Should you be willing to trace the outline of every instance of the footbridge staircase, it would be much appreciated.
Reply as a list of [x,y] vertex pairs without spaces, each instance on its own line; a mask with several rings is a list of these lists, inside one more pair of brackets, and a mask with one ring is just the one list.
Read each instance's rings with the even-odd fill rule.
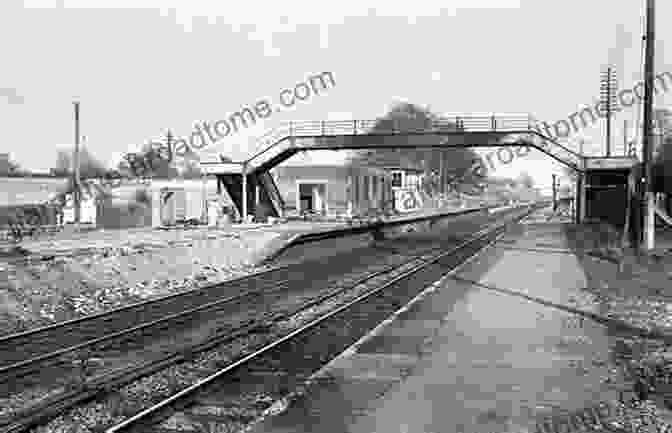
[[486,147],[495,146],[529,146],[537,149],[558,161],[581,172],[584,166],[583,156],[543,133],[540,122],[529,115],[488,114],[484,115],[455,115],[444,117],[419,130],[392,123],[385,128],[380,128],[380,122],[375,120],[322,121],[289,122],[259,138],[256,152],[244,161],[234,162],[208,161],[201,162],[203,172],[217,177],[220,184],[224,186],[232,199],[240,215],[253,214],[262,202],[268,212],[266,216],[283,216],[284,202],[269,170],[299,152],[306,150],[340,149],[427,148]]

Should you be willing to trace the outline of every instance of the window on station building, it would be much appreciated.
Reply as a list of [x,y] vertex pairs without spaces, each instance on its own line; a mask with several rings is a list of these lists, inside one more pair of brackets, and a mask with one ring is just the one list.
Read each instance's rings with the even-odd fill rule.
[[402,172],[398,171],[394,171],[396,172],[392,172],[392,186],[395,187],[402,187],[403,176]]

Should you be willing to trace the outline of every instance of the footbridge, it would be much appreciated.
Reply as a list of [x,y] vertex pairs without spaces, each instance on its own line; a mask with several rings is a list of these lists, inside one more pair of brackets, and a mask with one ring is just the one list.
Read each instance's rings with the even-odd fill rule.
[[584,171],[584,157],[543,133],[540,122],[529,115],[489,114],[485,115],[452,115],[430,123],[422,128],[413,129],[393,122],[382,129],[379,120],[322,121],[290,122],[258,138],[258,151],[245,160],[237,162],[203,161],[201,166],[204,173],[216,176],[220,185],[225,187],[241,215],[249,215],[259,203],[265,203],[275,217],[283,215],[284,202],[269,170],[300,151],[309,150],[331,150],[429,148],[454,148],[504,146],[533,147],[577,171]]

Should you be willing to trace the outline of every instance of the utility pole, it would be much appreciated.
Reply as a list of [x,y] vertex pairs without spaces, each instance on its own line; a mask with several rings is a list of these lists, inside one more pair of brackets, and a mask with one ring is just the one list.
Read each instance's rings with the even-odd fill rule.
[[654,73],[655,20],[655,0],[646,0],[647,9],[646,16],[646,27],[645,76],[644,111],[643,140],[643,162],[644,176],[641,183],[642,210],[644,217],[644,245],[647,250],[653,249],[655,245],[655,226],[654,203],[654,195],[652,189],[652,183],[651,168],[653,148],[653,129],[652,116]]
[[81,219],[81,195],[80,172],[79,149],[80,141],[79,118],[79,102],[74,102],[75,137],[75,145],[73,159],[73,183],[74,189],[73,194],[75,210],[74,211],[75,224],[78,229]]
[[601,88],[602,104],[606,112],[606,156],[611,157],[611,122],[614,109],[616,105],[615,97],[616,98],[615,92],[617,88],[617,84],[614,70],[610,65],[602,77],[601,84]]

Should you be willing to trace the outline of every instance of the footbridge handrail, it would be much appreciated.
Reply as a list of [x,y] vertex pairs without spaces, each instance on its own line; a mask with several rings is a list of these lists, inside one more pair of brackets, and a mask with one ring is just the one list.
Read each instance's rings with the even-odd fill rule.
[[[279,154],[290,148],[294,145],[292,141],[285,138],[327,136],[418,134],[427,134],[439,132],[491,132],[535,135],[544,142],[535,144],[554,154],[559,150],[578,167],[579,163],[583,156],[561,144],[558,140],[547,136],[541,132],[541,122],[529,114],[492,114],[472,115],[451,114],[431,122],[423,127],[408,127],[404,121],[399,122],[391,121],[381,128],[379,120],[344,120],[322,121],[290,121],[268,132],[257,139],[261,149],[245,160],[245,164],[249,165],[263,155],[267,155],[267,160]],[[551,148],[556,147],[556,152]]]
[[584,156],[560,143],[558,140],[547,136],[546,134],[542,134],[540,126],[543,122],[531,116],[530,130],[533,131],[544,138],[544,139],[553,143],[557,146],[579,158],[583,158]]

